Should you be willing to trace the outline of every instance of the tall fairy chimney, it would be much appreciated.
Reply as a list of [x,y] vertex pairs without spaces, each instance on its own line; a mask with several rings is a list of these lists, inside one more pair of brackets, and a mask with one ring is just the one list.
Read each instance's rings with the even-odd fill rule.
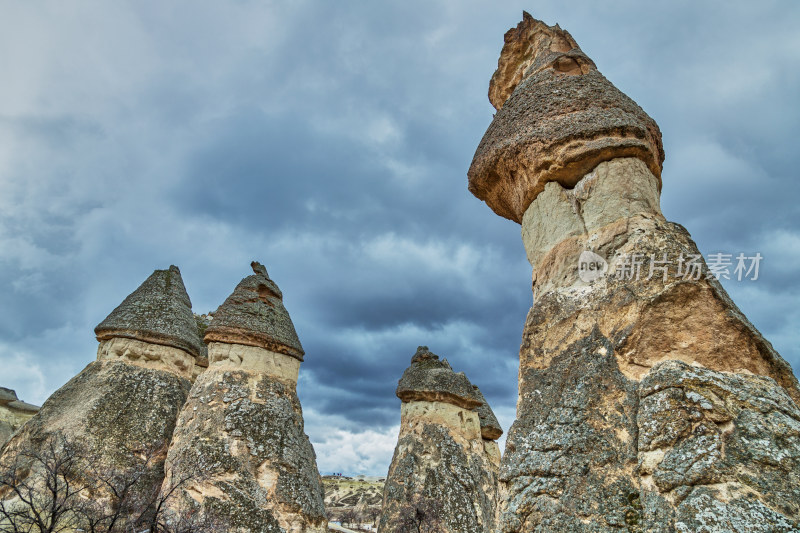
[[304,429],[302,410],[296,392],[297,380],[304,353],[288,313],[283,304],[281,291],[261,264],[252,262],[253,274],[243,279],[214,314],[203,339],[208,345],[208,368],[198,376],[180,416],[167,461],[167,477],[162,491],[172,491],[171,480],[184,479],[189,469],[198,468],[204,475],[177,489],[178,495],[170,504],[178,513],[189,512],[229,531],[250,532],[310,533],[327,531],[322,489],[314,451]]
[[664,219],[659,206],[664,155],[658,126],[637,104],[607,81],[566,30],[540,22],[526,13],[517,27],[509,30],[488,93],[497,112],[478,147],[468,173],[469,190],[500,215],[522,224],[522,239],[533,270],[534,303],[527,316],[520,353],[518,418],[509,432],[500,470],[502,500],[498,528],[505,533],[536,531],[788,531],[800,528],[800,389],[790,367],[737,308],[709,268],[685,228]]

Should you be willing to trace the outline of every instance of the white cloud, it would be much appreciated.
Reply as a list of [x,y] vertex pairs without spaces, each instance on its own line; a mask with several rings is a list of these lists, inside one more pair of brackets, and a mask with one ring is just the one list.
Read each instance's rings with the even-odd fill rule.
[[399,433],[399,424],[380,432],[367,427],[360,431],[347,431],[340,428],[348,424],[342,417],[319,414],[312,409],[304,408],[306,428],[317,455],[318,468],[323,475],[335,472],[339,472],[351,475],[386,476]]

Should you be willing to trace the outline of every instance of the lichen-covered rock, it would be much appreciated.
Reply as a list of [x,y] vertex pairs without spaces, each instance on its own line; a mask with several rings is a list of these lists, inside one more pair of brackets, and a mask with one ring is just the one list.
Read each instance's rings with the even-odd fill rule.
[[[290,318],[282,304],[280,289],[268,278],[263,265],[252,263],[255,274],[244,279],[213,316],[205,331],[205,340],[208,344],[208,366],[197,378],[180,416],[168,456],[163,493],[175,491],[176,497],[169,505],[171,510],[185,512],[220,525],[227,531],[248,532],[301,533],[324,532],[327,528],[323,492],[312,445],[305,434],[301,407],[295,390],[303,353]],[[198,465],[204,476],[176,488],[171,480],[184,478]]]
[[276,379],[268,374],[213,363],[198,377],[179,419],[167,462],[168,478],[182,478],[182,468],[195,468],[197,464],[204,475],[181,489],[177,500],[170,504],[176,507],[193,510],[224,526],[226,531],[290,533],[326,531],[326,524],[323,493],[313,448],[304,431],[301,407],[293,383]]
[[[693,365],[732,375],[752,374],[773,379],[785,399],[794,404],[800,396],[792,369],[739,311],[707,268],[685,228],[665,221],[657,206],[657,181],[638,159],[622,159],[603,163],[569,191],[551,183],[527,210],[523,223],[523,240],[533,267],[534,304],[527,317],[520,354],[518,418],[509,432],[500,476],[509,497],[501,505],[500,527],[503,532],[547,530],[608,531],[619,529],[658,531],[656,524],[692,523],[702,515],[712,522],[723,517],[716,512],[745,513],[740,507],[725,507],[728,495],[717,490],[713,465],[725,446],[713,424],[701,423],[673,387],[654,394],[652,399],[638,398],[640,385],[659,363]],[[704,486],[695,503],[718,498],[711,508],[677,507],[661,495],[683,491],[681,483]],[[607,273],[596,279],[584,282],[579,273],[579,258],[589,249],[607,262]],[[697,276],[662,272],[663,258],[696,258]],[[669,424],[656,426],[647,407],[651,400],[667,407]],[[762,492],[758,504],[781,515],[775,494]],[[664,462],[660,471],[643,475],[639,465]],[[747,471],[755,466],[751,457],[738,454],[739,468]],[[637,253],[641,263],[639,276],[625,271]],[[658,449],[678,442],[673,455],[661,458]],[[794,491],[791,475],[781,479],[785,490]],[[780,520],[794,521],[792,513]]]
[[223,342],[261,347],[273,352],[282,353],[303,360],[304,353],[292,322],[282,300],[282,293],[276,284],[269,278],[265,267],[257,262],[252,262],[254,274],[243,279],[228,298],[213,314],[213,319],[205,330],[205,342]]
[[508,35],[490,93],[495,105],[503,104],[479,148],[470,171],[470,189],[500,214],[522,222],[522,237],[533,272],[534,304],[528,314],[521,344],[517,417],[508,434],[500,472],[502,498],[497,528],[503,533],[538,531],[795,531],[799,524],[800,442],[797,435],[800,388],[791,368],[730,300],[684,228],[665,220],[659,207],[661,147],[657,126],[638,107],[601,77],[566,32],[528,17]]
[[800,529],[800,411],[784,389],[767,377],[719,372],[677,361],[666,361],[655,366],[642,380],[639,387],[638,432],[638,469],[642,486],[645,530],[708,531],[795,531]]
[[39,407],[19,400],[14,390],[3,387],[0,387],[0,449],[10,439],[14,432],[18,430],[23,424],[38,412]]
[[414,519],[417,509],[423,508],[426,501],[433,502],[440,531],[465,533],[494,532],[498,496],[497,475],[500,455],[494,440],[482,438],[480,407],[485,405],[484,413],[494,418],[488,405],[463,374],[455,374],[446,360],[440,360],[425,347],[420,347],[400,382],[397,392],[402,401],[400,433],[385,485],[379,532],[386,533],[398,532],[404,523]]
[[179,269],[174,265],[165,270],[157,270],[102,321],[94,330],[99,342],[115,338],[128,338],[154,344],[170,346],[183,350],[195,357],[199,355],[202,343],[197,334],[197,327],[191,311],[191,303],[183,283]]
[[398,383],[396,394],[403,402],[416,401],[439,401],[453,404],[468,409],[478,408],[484,400],[477,395],[467,377],[462,373],[454,373],[447,360],[439,360],[438,356],[428,351],[427,346],[420,346],[412,359],[412,363],[406,370]]
[[526,209],[548,182],[554,181],[570,187],[601,162],[620,157],[635,157],[641,159],[659,180],[664,156],[659,127],[640,107],[605,78],[568,33],[557,26],[551,27],[525,13],[521,23],[506,33],[504,46],[489,91],[490,99],[498,111],[477,149],[468,173],[470,191],[501,216],[520,223]]
[[[180,409],[186,399],[191,385],[189,380],[166,371],[145,368],[120,361],[93,361],[81,372],[47,399],[40,409],[11,439],[2,450],[0,464],[7,464],[19,458],[20,452],[35,453],[48,435],[63,435],[68,441],[81,445],[98,469],[117,472],[124,477],[126,471],[145,472],[134,488],[143,500],[151,497],[161,485],[164,473],[164,460]],[[146,464],[141,463],[142,456],[151,458]]]
[[[99,342],[97,359],[47,399],[42,407],[12,438],[3,449],[0,462],[11,464],[22,454],[38,454],[51,436],[63,437],[67,442],[81,447],[99,470],[113,472],[121,478],[135,478],[144,472],[133,488],[141,499],[149,501],[163,483],[165,458],[179,412],[189,392],[195,355],[199,352],[200,341],[179,270],[174,266],[167,270],[157,270],[95,329]],[[101,487],[96,497],[97,501],[105,501],[106,494]]]

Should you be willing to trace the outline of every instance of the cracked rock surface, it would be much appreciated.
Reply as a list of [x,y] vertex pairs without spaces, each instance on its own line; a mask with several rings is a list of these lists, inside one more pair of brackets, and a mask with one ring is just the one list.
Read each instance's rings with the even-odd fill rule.
[[173,490],[172,480],[179,480],[197,470],[202,476],[179,488],[170,508],[175,513],[188,513],[208,520],[231,532],[300,533],[325,532],[327,528],[323,491],[313,448],[305,432],[301,406],[296,391],[298,375],[303,352],[288,313],[282,303],[282,294],[260,263],[252,262],[254,274],[244,278],[215,313],[205,332],[205,341],[208,345],[208,367],[197,378],[180,416],[167,459],[163,491]]
[[800,526],[800,440],[798,436],[800,389],[789,365],[745,317],[712,274],[686,229],[665,219],[659,207],[662,150],[657,125],[599,74],[567,32],[526,16],[508,35],[489,93],[499,111],[479,147],[470,170],[470,190],[501,215],[520,222],[528,260],[533,267],[532,286],[534,301],[526,320],[521,344],[517,417],[509,432],[500,466],[499,532],[594,531],[796,531]]

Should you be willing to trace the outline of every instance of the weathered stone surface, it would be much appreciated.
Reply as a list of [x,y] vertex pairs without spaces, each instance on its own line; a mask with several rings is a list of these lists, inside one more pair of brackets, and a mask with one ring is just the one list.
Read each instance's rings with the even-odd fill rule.
[[768,377],[718,372],[677,361],[666,361],[655,366],[642,380],[639,386],[638,435],[638,468],[643,492],[651,493],[644,500],[644,529],[673,527],[678,531],[795,531],[800,529],[800,410],[784,390]]
[[439,360],[439,356],[430,352],[426,346],[420,346],[412,359],[412,363],[406,370],[398,383],[396,394],[403,402],[414,401],[436,401],[450,403],[466,409],[471,409],[479,407],[483,401],[476,393],[466,376],[462,373],[454,373],[447,360]]
[[195,357],[200,354],[202,344],[197,334],[197,327],[191,311],[191,303],[183,283],[179,268],[173,265],[168,270],[157,270],[138,288],[132,293],[95,328],[95,333],[99,342],[113,338],[128,338],[154,344],[170,346],[184,350]]
[[204,339],[206,343],[217,342],[255,346],[275,352],[287,354],[302,361],[304,353],[290,317],[283,304],[282,293],[276,284],[269,278],[265,266],[253,261],[252,266],[254,274],[243,279],[228,298],[213,314],[213,319],[206,328]]
[[[39,453],[38,448],[46,445],[49,436],[63,437],[68,442],[81,446],[98,468],[122,476],[144,474],[134,489],[140,497],[149,499],[161,486],[164,474],[164,461],[179,412],[189,392],[195,357],[199,352],[200,341],[188,298],[178,268],[173,266],[168,270],[157,270],[94,330],[100,342],[97,359],[50,397],[41,408],[14,436],[3,449],[0,462],[10,462],[22,452]],[[96,501],[104,501],[103,489],[99,489]]]
[[38,412],[39,407],[19,400],[14,390],[3,387],[0,387],[0,449],[10,439],[14,432],[18,430],[23,424]]
[[491,408],[476,384],[472,386],[476,394],[482,403],[474,410],[478,413],[480,420],[481,434],[484,439],[495,440],[501,437],[503,433],[503,431]]
[[115,337],[99,342],[97,360],[113,360],[120,359],[130,364],[142,367],[167,371],[190,380],[194,380],[194,371],[197,359],[184,350],[170,346],[149,343],[128,338]]
[[[495,442],[482,438],[481,419],[476,402],[486,401],[474,390],[464,374],[455,374],[446,360],[440,360],[425,347],[420,347],[400,382],[397,395],[402,399],[400,433],[384,489],[383,507],[379,531],[383,533],[398,531],[404,516],[413,515],[420,501],[433,500],[441,519],[442,531],[470,533],[494,531],[498,496],[497,473],[500,455]],[[401,394],[401,389],[414,394]],[[467,397],[476,401],[465,403]],[[468,388],[460,387],[463,380]],[[452,376],[460,376],[454,383]]]
[[500,215],[522,222],[522,237],[533,272],[534,305],[528,313],[520,351],[519,396],[516,420],[508,435],[500,471],[502,498],[498,526],[502,533],[537,531],[796,531],[800,517],[800,440],[798,436],[800,389],[791,368],[734,305],[709,269],[685,228],[665,220],[659,207],[660,171],[663,154],[658,127],[640,108],[603,78],[566,32],[528,17],[508,35],[489,94],[499,111],[479,147],[470,170],[470,189]]
[[226,531],[300,533],[322,532],[327,529],[323,492],[312,445],[304,432],[304,424],[296,387],[303,352],[277,286],[269,279],[265,268],[255,261],[251,265],[255,274],[244,279],[213,315],[205,330],[205,341],[208,345],[208,366],[197,378],[181,414],[168,456],[163,491],[172,491],[171,479],[180,479],[199,464],[204,477],[178,489],[178,496],[169,506],[174,510],[190,510],[195,516],[220,524]]
[[[11,439],[2,450],[0,463],[11,461],[22,450],[35,451],[48,434],[62,434],[68,441],[80,444],[94,460],[97,467],[124,473],[129,469],[145,469],[145,475],[135,489],[141,495],[150,495],[160,487],[164,473],[164,460],[179,411],[187,396],[190,386],[189,380],[167,371],[145,368],[119,360],[99,360],[91,363],[81,372],[47,399],[40,409]],[[139,458],[152,453],[152,460],[146,465],[139,464]]]
[[501,216],[520,222],[526,209],[552,180],[570,188],[601,162],[622,157],[640,158],[659,181],[664,155],[659,127],[638,105],[615,87],[597,70],[595,64],[580,49],[570,34],[556,26],[551,27],[525,13],[522,23],[505,34],[505,43],[489,91],[490,99],[498,111],[477,149],[468,174],[470,191]]
[[[730,376],[763,375],[757,379],[777,382],[785,400],[794,405],[800,395],[790,367],[739,311],[700,259],[696,279],[654,270],[665,255],[673,260],[701,256],[685,229],[663,219],[657,204],[657,182],[640,160],[624,159],[602,163],[571,191],[553,183],[530,205],[523,222],[523,238],[533,269],[534,304],[527,318],[520,355],[520,396],[516,421],[510,430],[500,476],[509,498],[503,504],[499,526],[506,532],[546,530],[607,531],[622,528],[647,531],[674,530],[679,524],[724,523],[728,514],[739,521],[770,509],[791,523],[794,515],[782,511],[776,493],[760,493],[758,507],[728,505],[728,493],[720,491],[713,464],[726,446],[715,425],[698,419],[696,410],[688,409],[674,386],[640,400],[640,393],[659,364],[703,367]],[[593,281],[583,281],[578,274],[578,259],[586,249],[608,260],[608,273]],[[680,506],[671,499],[688,487],[703,486],[692,505]],[[659,402],[669,414],[669,424],[655,426],[647,402]],[[759,469],[752,456],[729,456],[741,471]],[[642,258],[640,276],[625,277],[625,266],[636,253]],[[795,491],[792,476],[782,477],[783,491]],[[552,225],[553,220],[575,220],[575,224]],[[714,506],[697,507],[709,498],[716,498]],[[743,378],[728,378],[734,391]],[[675,449],[665,457],[664,446],[677,443]],[[764,431],[779,431],[775,424]]]
[[[313,449],[304,429],[301,407],[296,394],[296,376],[271,375],[248,364],[249,357],[245,356],[238,366],[229,354],[240,350],[224,343],[213,343],[209,346],[210,366],[195,381],[189,398],[180,416],[167,461],[167,479],[164,490],[169,490],[168,481],[171,477],[181,478],[185,465],[199,464],[206,477],[180,489],[178,497],[171,505],[184,509],[192,509],[200,516],[204,516],[224,525],[226,531],[292,533],[325,531],[327,526],[320,478]],[[258,359],[282,358],[300,363],[295,358],[250,346],[239,346],[243,350],[264,352]]]

